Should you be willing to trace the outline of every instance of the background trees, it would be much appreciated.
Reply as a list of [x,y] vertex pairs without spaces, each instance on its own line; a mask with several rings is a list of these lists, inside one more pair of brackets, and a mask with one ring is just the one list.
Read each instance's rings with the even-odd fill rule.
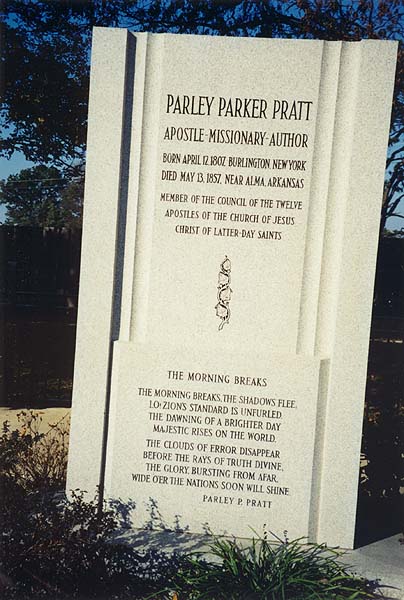
[[0,200],[7,209],[5,224],[14,224],[44,227],[58,227],[79,225],[80,221],[83,191],[83,179],[79,177],[73,180],[68,179],[61,170],[53,166],[38,165],[32,168],[21,170],[17,175],[12,175],[5,181],[0,182]]
[[[356,40],[363,38],[403,40],[404,36],[404,8],[401,0],[341,0],[293,0],[289,1],[265,0],[141,0],[131,2],[121,0],[4,0],[1,17],[3,32],[2,75],[3,102],[0,117],[5,134],[0,147],[0,156],[10,158],[16,150],[36,164],[57,168],[64,177],[75,181],[76,191],[83,173],[85,150],[91,31],[93,26],[123,26],[134,30],[240,36],[284,37]],[[404,197],[404,53],[400,47],[381,223],[382,230],[388,218],[400,215],[400,204]],[[26,224],[29,217],[21,209],[8,216],[9,223]],[[11,202],[11,180],[7,196],[1,195],[0,202],[7,205]],[[20,193],[13,203],[19,203]]]

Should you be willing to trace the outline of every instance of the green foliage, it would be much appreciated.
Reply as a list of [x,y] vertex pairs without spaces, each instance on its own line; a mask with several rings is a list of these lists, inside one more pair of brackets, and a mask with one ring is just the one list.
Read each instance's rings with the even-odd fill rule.
[[61,196],[61,202],[60,204],[63,222],[63,226],[68,228],[81,227],[84,191],[84,176],[81,175],[70,181],[70,182],[63,190]]
[[85,31],[76,20],[73,6],[67,16],[69,2],[22,2],[18,0],[8,0],[4,3],[3,16],[3,103],[1,113],[4,131],[1,149],[3,155],[10,156],[16,150],[22,151],[28,160],[39,163],[50,164],[64,168],[73,166],[74,160],[83,159],[86,134],[88,86],[88,53],[90,30]]
[[81,224],[81,215],[83,192],[83,177],[78,177],[70,182],[57,167],[48,167],[41,164],[31,168],[21,170],[18,174],[9,176],[7,180],[0,181],[0,203],[6,207],[7,213],[5,224],[10,225],[49,227],[72,227]]
[[285,541],[277,539],[270,541],[265,534],[263,538],[253,539],[249,546],[243,547],[235,540],[216,539],[210,549],[215,560],[211,562],[202,561],[199,557],[187,557],[173,584],[179,599],[196,600],[295,600],[361,599],[382,597],[375,593],[375,585],[351,574],[336,560],[338,553],[329,549],[325,545],[303,544],[303,540]]

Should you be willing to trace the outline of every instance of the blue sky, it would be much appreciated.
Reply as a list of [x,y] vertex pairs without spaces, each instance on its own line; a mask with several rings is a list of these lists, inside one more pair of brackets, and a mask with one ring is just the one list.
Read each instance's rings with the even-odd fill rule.
[[10,160],[4,159],[6,158],[1,159],[0,172],[0,179],[6,179],[9,175],[18,173],[20,170],[34,166],[34,163],[26,160],[23,154],[19,152],[14,152]]

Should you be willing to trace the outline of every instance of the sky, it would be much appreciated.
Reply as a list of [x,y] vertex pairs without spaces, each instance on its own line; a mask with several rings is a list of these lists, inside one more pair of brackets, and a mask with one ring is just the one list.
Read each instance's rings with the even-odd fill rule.
[[18,173],[20,170],[34,166],[34,163],[26,160],[23,154],[19,152],[14,152],[13,156],[9,159],[1,159],[0,170],[0,179],[6,179],[9,175]]

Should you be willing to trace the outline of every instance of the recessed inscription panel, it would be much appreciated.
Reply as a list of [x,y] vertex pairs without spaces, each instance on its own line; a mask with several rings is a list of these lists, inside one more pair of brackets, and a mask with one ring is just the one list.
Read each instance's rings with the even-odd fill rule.
[[153,503],[157,507],[164,523],[173,527],[179,515],[181,525],[195,532],[203,531],[206,524],[216,533],[227,533],[243,537],[251,536],[251,528],[260,529],[265,525],[274,532],[281,533],[286,529],[292,537],[308,535],[308,527],[319,361],[298,357],[269,356],[265,358],[228,356],[214,358],[198,350],[179,353],[120,343],[117,347],[118,382],[113,397],[107,472],[109,497],[135,500],[136,508],[133,514],[133,525],[140,527],[148,521]]
[[[217,40],[192,38],[192,46],[186,36],[166,36],[159,52],[161,63],[155,86],[148,91],[157,108],[143,126],[148,132],[157,121],[152,147],[155,159],[148,176],[148,194],[140,197],[140,202],[149,203],[151,258],[146,270],[150,275],[147,340],[162,340],[161,318],[164,318],[164,340],[198,340],[201,344],[224,343],[237,349],[240,338],[251,349],[258,339],[280,352],[295,352],[314,144],[322,52],[322,42],[314,43],[259,40]],[[230,302],[227,307],[217,306],[215,290],[218,269],[226,256],[232,263],[232,284],[224,294]],[[229,313],[231,317],[221,329],[219,318]],[[145,247],[142,239],[139,256]]]

